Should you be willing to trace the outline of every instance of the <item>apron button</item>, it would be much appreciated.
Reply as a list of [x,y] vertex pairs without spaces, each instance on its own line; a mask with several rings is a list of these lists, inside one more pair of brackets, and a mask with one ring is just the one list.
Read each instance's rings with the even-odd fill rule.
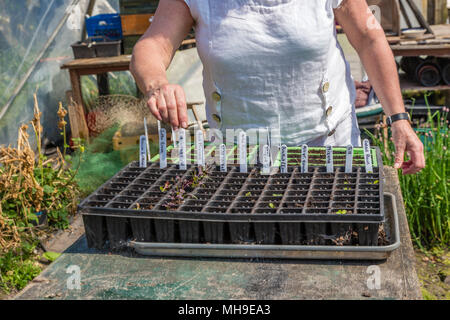
[[216,114],[212,114],[212,118],[217,122],[220,123],[221,121],[221,120],[220,116]]
[[328,133],[328,136],[331,136],[335,134],[336,130],[337,129],[333,129],[332,131]]
[[323,93],[324,93],[328,92],[330,84],[328,81],[324,83],[322,87],[322,89]]
[[329,106],[326,111],[326,115],[327,117],[331,115],[333,107],[331,106]]
[[221,99],[221,95],[216,91],[215,90],[212,94],[212,98],[215,102],[219,102]]

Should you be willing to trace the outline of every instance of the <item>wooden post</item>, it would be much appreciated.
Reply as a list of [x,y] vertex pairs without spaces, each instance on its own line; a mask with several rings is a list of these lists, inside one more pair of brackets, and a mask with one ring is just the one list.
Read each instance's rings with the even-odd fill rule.
[[102,74],[97,74],[97,83],[99,96],[109,95],[109,84],[108,73],[100,73]]
[[428,0],[422,0],[422,13],[425,19],[430,23],[429,19],[428,18]]
[[69,119],[71,131],[71,138],[80,138],[84,139],[89,144],[89,132],[84,112],[83,107],[74,100],[72,91],[67,91],[66,96],[68,104],[67,108],[68,110]]

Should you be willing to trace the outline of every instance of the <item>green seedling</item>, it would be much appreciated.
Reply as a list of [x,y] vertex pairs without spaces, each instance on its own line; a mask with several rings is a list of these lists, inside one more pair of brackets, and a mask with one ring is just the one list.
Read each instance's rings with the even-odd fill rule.
[[347,210],[339,210],[335,213],[338,214],[347,214]]
[[281,197],[284,195],[280,194],[272,194],[272,196],[277,197]]
[[164,193],[165,192],[167,191],[170,186],[169,180],[168,182],[167,180],[164,186],[160,186],[160,191]]
[[269,207],[273,209],[275,208],[275,205],[273,203],[269,203]]
[[248,197],[252,196],[251,192],[248,192],[244,195],[247,197]]

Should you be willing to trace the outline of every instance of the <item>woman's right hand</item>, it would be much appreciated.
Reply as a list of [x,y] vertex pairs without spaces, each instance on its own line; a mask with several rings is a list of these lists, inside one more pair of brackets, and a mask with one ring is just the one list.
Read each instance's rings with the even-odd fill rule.
[[170,123],[174,130],[178,129],[180,127],[187,128],[188,123],[187,108],[185,94],[183,89],[180,85],[166,83],[157,87],[154,89],[148,90],[145,96],[146,100],[151,112],[158,120]]

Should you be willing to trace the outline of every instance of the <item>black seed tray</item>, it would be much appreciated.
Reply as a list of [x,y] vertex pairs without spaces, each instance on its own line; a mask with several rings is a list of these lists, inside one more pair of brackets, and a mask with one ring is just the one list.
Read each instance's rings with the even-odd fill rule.
[[[83,215],[87,238],[89,247],[101,248],[107,243],[113,249],[118,249],[126,245],[128,240],[144,242],[221,243],[297,244],[314,245],[377,245],[379,225],[384,221],[383,186],[382,168],[375,167],[373,173],[366,173],[363,167],[354,168],[353,173],[345,173],[342,167],[337,167],[333,173],[327,173],[324,167],[312,167],[308,173],[301,173],[298,167],[290,167],[287,174],[262,175],[258,166],[249,166],[249,173],[241,173],[238,166],[230,166],[226,174],[220,173],[218,167],[210,167],[206,176],[192,185],[186,185],[186,181],[199,174],[197,166],[188,166],[187,170],[180,170],[173,164],[162,170],[157,163],[149,163],[148,168],[139,168],[137,162],[132,162],[82,202],[79,207]],[[182,197],[181,192],[183,184],[185,192]]]

